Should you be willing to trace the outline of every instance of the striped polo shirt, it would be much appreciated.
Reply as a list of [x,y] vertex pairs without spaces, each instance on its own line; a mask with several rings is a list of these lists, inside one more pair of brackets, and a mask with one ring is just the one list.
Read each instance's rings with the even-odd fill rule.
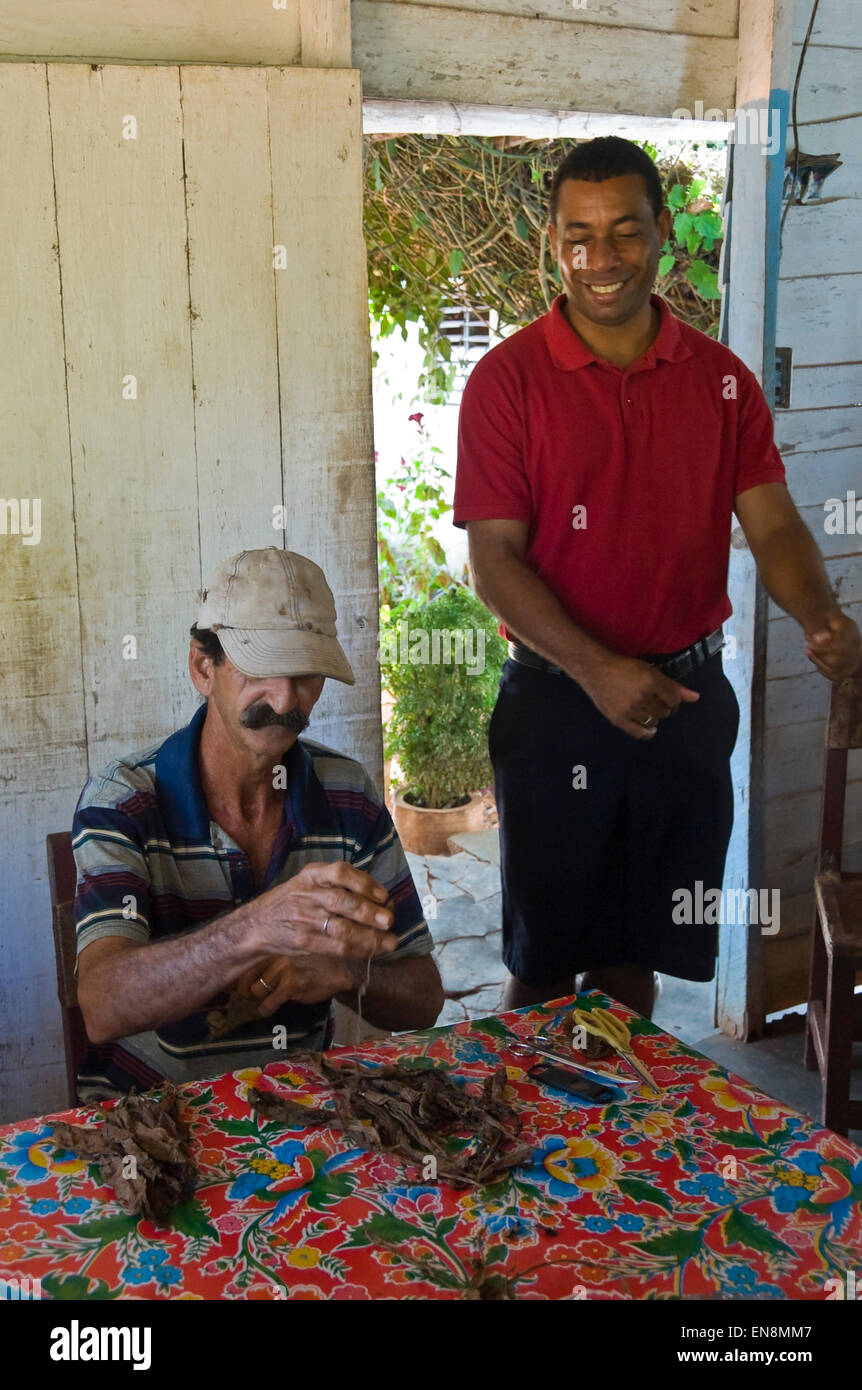
[[[211,819],[200,781],[197,748],[207,709],[203,704],[187,726],[152,747],[116,761],[88,780],[77,806],[73,824],[73,846],[77,870],[75,913],[78,953],[101,937],[123,937],[139,946],[193,930],[296,875],[307,863],[346,861],[377,879],[389,892],[399,944],[386,961],[428,954],[434,946],[394,824],[368,775],[357,761],[309,740],[299,738],[281,760],[287,774],[281,821],[263,883],[256,892],[250,861],[233,839]],[[149,1082],[151,1070],[181,1082],[273,1060],[273,1029],[283,1026],[288,1048],[325,1046],[332,1001],[309,1005],[292,1003],[215,1041],[208,1037],[206,1014],[227,996],[222,995],[185,1019],[89,1052],[78,1075],[81,1100]],[[125,1068],[117,1062],[118,1051],[132,1060]]]

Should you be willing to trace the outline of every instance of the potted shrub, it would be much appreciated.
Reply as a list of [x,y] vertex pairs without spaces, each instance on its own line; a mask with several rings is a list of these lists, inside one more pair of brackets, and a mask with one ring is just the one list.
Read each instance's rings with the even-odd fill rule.
[[488,729],[506,649],[493,616],[467,587],[453,586],[426,605],[410,605],[381,631],[381,668],[394,705],[387,733],[387,754],[397,756],[405,782],[393,799],[394,820],[405,848],[420,854],[447,852],[447,839],[454,834],[482,827],[482,803],[479,789],[492,783],[492,772],[487,747]]

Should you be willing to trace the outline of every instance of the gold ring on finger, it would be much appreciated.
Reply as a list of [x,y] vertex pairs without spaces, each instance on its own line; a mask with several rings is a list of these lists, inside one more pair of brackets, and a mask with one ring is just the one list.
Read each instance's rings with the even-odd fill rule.
[[258,981],[269,993],[275,990],[276,986],[265,981],[262,977],[258,977]]

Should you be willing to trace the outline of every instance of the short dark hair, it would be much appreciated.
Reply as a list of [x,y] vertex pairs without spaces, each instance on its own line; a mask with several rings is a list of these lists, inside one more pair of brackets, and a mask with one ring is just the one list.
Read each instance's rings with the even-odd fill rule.
[[592,182],[599,182],[628,174],[637,174],[643,178],[650,203],[657,219],[665,203],[661,180],[655,164],[645,151],[631,141],[615,136],[598,138],[576,145],[564,158],[555,171],[550,188],[550,220],[555,224],[560,186],[566,179],[577,179]]
[[220,665],[224,658],[224,652],[220,642],[215,632],[207,629],[200,629],[194,623],[190,630],[190,636],[204,648],[205,655],[211,659],[214,665]]

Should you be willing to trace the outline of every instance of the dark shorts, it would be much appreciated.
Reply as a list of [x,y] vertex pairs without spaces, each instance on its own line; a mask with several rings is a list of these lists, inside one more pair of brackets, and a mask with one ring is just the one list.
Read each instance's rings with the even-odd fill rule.
[[[729,760],[736,738],[740,710],[718,653],[680,682],[702,696],[662,722],[653,740],[637,741],[610,724],[576,683],[508,660],[504,667],[489,736],[500,825],[503,902],[503,957],[507,968],[521,983],[539,988],[588,969],[628,963],[693,980],[708,981],[714,976],[717,927],[673,922],[680,913],[677,889],[720,888],[734,810]],[[586,788],[572,787],[578,766],[586,770]]]

